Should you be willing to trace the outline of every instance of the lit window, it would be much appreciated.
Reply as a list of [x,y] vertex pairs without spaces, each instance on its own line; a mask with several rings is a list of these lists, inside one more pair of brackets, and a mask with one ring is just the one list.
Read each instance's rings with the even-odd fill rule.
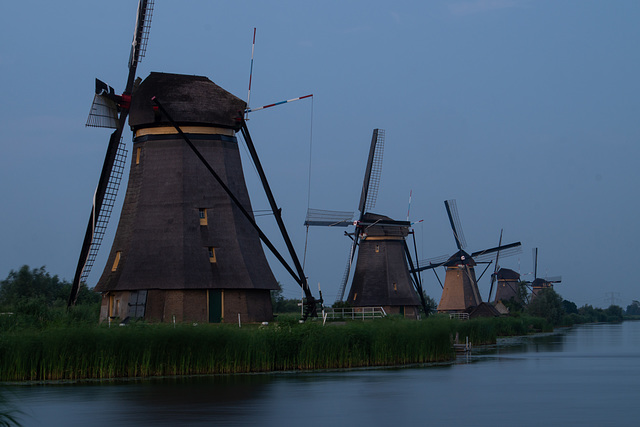
[[115,305],[115,300],[114,295],[109,295],[109,315],[110,317],[114,317]]
[[117,251],[115,255],[115,259],[114,262],[112,266],[112,270],[110,271],[114,272],[117,270],[119,263],[121,255],[121,251]]
[[207,209],[202,208],[200,209],[199,210],[199,214],[200,224],[201,226],[205,226],[208,224],[207,219]]
[[141,147],[137,147],[136,152],[136,165],[140,163]]
[[378,253],[379,253],[379,245],[376,244],[375,248],[375,252]]
[[209,261],[212,263],[216,263],[216,257],[215,248],[213,247],[209,247],[208,250]]
[[397,291],[397,283],[394,282],[393,284],[393,288],[396,293]]
[[358,296],[357,291],[354,295],[353,301],[354,299],[354,302],[357,298],[357,294]]

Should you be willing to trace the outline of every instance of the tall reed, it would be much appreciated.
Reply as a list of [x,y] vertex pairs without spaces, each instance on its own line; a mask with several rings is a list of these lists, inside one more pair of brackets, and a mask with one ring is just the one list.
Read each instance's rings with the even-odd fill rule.
[[294,370],[327,369],[397,365],[445,361],[455,358],[451,341],[456,332],[462,337],[468,336],[474,345],[494,342],[499,335],[523,334],[533,327],[531,319],[480,319],[465,321],[451,320],[444,316],[436,316],[422,321],[412,321],[390,318],[373,321],[323,325],[319,322],[296,323],[282,322],[265,327],[254,325],[197,325],[135,324],[123,327],[90,326],[41,330],[26,330],[0,335],[0,381],[36,381],[70,379],[165,376],[171,375],[218,374]]

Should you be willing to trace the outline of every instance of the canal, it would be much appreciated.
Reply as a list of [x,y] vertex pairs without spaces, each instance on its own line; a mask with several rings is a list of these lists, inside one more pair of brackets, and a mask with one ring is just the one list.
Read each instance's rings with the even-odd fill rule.
[[341,371],[218,376],[40,385],[2,385],[2,391],[24,426],[160,426],[193,425],[255,426],[378,425],[533,426],[546,425],[581,426],[638,425],[640,415],[635,406],[640,399],[640,322],[626,322],[619,324],[589,324],[538,336],[502,339],[494,346],[476,349],[469,355],[461,356],[453,363],[439,365]]

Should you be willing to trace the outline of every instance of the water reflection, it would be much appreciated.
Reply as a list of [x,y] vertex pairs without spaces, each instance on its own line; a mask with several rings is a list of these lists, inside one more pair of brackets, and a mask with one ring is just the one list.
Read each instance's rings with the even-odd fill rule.
[[351,424],[391,425],[406,423],[468,425],[618,425],[635,421],[632,409],[640,395],[637,384],[640,373],[640,322],[626,322],[621,325],[587,325],[550,334],[501,340],[496,346],[479,349],[455,364],[399,368],[327,372],[173,378],[137,381],[36,386],[9,386],[15,403],[29,415],[23,418],[25,426],[88,425],[95,427],[111,425],[247,425],[276,426],[297,423],[306,425]]

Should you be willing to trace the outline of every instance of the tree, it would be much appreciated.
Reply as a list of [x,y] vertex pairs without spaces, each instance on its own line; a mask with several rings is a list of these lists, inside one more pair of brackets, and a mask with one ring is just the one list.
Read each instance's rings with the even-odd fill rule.
[[562,302],[563,307],[566,313],[569,314],[575,313],[577,315],[578,311],[577,305],[573,302],[569,301],[565,299]]
[[[428,310],[429,310],[429,313],[426,313],[427,316],[431,313],[437,312],[437,308],[438,304],[435,300],[435,299],[426,294],[427,293],[423,290],[422,292],[424,297],[424,300]],[[422,306],[419,308],[423,308]]]
[[633,300],[631,304],[627,306],[626,310],[626,314],[630,316],[640,316],[640,301],[634,300]]
[[516,286],[516,295],[508,300],[500,300],[508,309],[511,314],[519,313],[524,311],[525,307],[525,303],[528,299],[527,282],[525,281],[519,281]]
[[547,288],[540,290],[528,305],[526,311],[529,315],[544,318],[553,325],[559,325],[565,312],[563,305],[563,300],[561,296],[551,288]]
[[607,321],[611,322],[622,321],[624,312],[622,308],[622,307],[615,305],[610,305],[605,311],[606,316],[607,314]]
[[[7,309],[16,309],[20,307],[34,307],[39,306],[48,307],[65,304],[71,291],[71,284],[55,275],[51,276],[43,267],[31,269],[26,264],[17,271],[11,270],[7,278],[0,283],[0,307]],[[80,291],[78,303],[95,303],[100,301],[100,296],[83,285]]]
[[272,308],[274,313],[301,313],[301,307],[299,306],[300,300],[298,299],[288,299],[284,298],[282,289],[280,283],[278,282],[279,289],[271,291]]

